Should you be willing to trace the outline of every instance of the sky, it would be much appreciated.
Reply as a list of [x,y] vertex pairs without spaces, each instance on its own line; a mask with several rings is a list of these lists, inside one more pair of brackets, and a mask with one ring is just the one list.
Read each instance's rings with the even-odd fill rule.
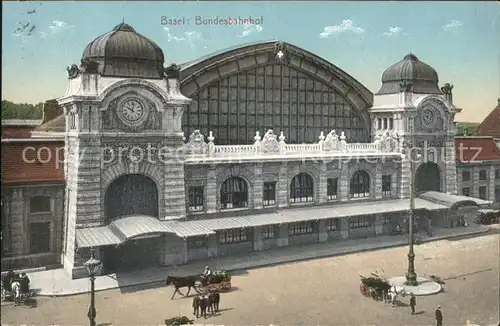
[[[24,1],[20,2],[3,2],[2,23],[2,99],[22,103],[35,103],[62,96],[67,86],[67,66],[79,62],[85,46],[100,35],[106,33],[123,21],[131,25],[140,33],[155,41],[165,52],[166,64],[186,62],[217,51],[247,43],[276,39],[293,44],[318,55],[350,74],[374,93],[379,90],[382,71],[411,52],[438,71],[440,85],[450,81],[454,86],[454,104],[464,110],[457,116],[456,121],[480,122],[495,107],[500,96],[500,4],[496,2],[419,2],[415,1],[399,2],[298,2],[287,1],[223,2],[187,1],[151,2],[118,1],[100,2],[37,2]],[[253,24],[224,26],[199,22],[215,18],[253,18]],[[162,24],[162,17],[183,20],[183,24],[173,25]]]

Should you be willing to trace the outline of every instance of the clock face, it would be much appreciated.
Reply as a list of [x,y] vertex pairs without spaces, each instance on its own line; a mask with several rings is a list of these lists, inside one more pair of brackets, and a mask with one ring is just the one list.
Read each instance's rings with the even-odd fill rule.
[[129,99],[123,103],[120,110],[121,110],[121,114],[124,120],[128,122],[135,123],[141,120],[145,114],[145,110],[142,104],[137,100],[133,99]]
[[421,120],[424,126],[428,127],[432,127],[434,124],[436,119],[434,110],[432,108],[428,107],[427,107],[423,109],[421,116]]

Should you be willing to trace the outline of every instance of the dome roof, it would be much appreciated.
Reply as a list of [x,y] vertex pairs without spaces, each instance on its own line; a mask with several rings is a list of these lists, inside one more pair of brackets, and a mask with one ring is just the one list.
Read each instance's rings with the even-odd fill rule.
[[412,90],[415,93],[432,94],[441,94],[438,84],[438,74],[431,66],[419,60],[415,55],[411,53],[407,55],[400,61],[387,68],[382,75],[382,86],[376,95],[391,94],[400,93],[400,83],[404,81],[411,82],[413,86]]
[[133,27],[122,22],[111,31],[100,36],[86,46],[82,56],[82,63],[90,61],[94,61],[98,63],[98,73],[103,76],[117,77],[163,79],[164,54],[160,47],[151,40],[136,32]]

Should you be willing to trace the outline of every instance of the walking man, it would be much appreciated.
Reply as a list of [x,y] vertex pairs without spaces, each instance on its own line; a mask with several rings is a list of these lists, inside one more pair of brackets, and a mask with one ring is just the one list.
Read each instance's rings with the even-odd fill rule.
[[441,307],[438,305],[435,312],[436,324],[438,326],[442,326],[443,319],[442,310],[441,312]]
[[415,293],[410,293],[410,298],[409,302],[410,300],[411,314],[413,315],[415,314],[416,298],[414,294]]

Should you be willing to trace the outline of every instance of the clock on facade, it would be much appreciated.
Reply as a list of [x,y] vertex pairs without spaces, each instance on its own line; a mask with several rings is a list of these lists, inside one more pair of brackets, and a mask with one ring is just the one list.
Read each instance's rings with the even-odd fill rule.
[[421,115],[421,120],[422,124],[426,127],[433,127],[435,123],[436,119],[435,113],[432,107],[425,107],[422,112]]
[[129,126],[136,126],[144,121],[146,116],[146,109],[142,103],[142,102],[137,99],[132,98],[125,100],[119,105],[117,113],[122,122]]

